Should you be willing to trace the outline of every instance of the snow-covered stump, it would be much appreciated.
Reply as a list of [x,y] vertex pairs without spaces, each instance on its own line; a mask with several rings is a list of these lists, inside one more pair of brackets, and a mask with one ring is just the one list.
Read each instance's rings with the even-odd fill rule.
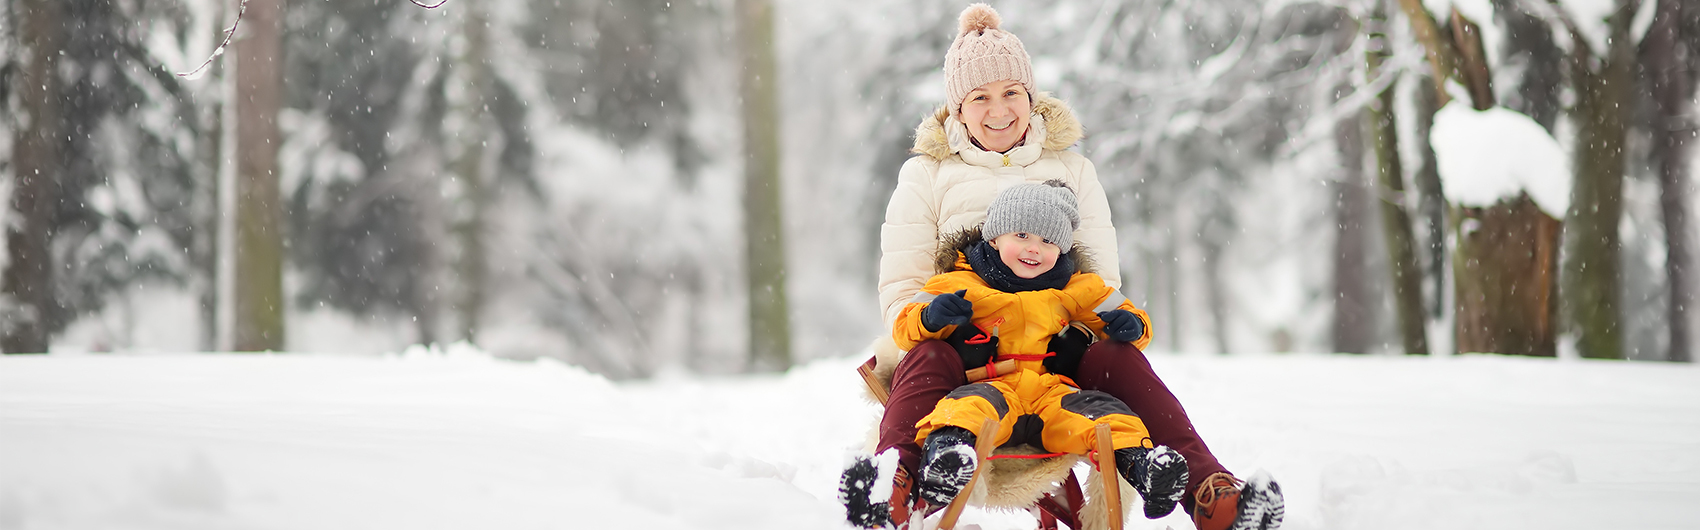
[[1457,351],[1546,356],[1555,356],[1558,254],[1561,242],[1561,218],[1569,208],[1571,174],[1564,151],[1547,131],[1525,115],[1500,107],[1479,111],[1454,100],[1438,112],[1430,134],[1448,202],[1452,205],[1449,226],[1456,244],[1453,259]]
[[1555,356],[1555,317],[1557,313],[1557,260],[1561,222],[1545,213],[1525,194],[1485,207],[1453,206],[1450,227],[1458,243],[1454,257],[1456,338],[1458,351],[1543,356]]

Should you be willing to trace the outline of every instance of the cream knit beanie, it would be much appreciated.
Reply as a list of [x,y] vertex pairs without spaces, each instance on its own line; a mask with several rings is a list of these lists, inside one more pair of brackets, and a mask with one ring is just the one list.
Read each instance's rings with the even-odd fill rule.
[[960,31],[947,53],[944,66],[944,74],[949,108],[952,115],[957,115],[965,97],[973,89],[992,81],[1009,80],[1020,82],[1031,95],[1033,88],[1033,77],[1031,60],[1020,40],[1014,35],[999,28],[1002,19],[993,8],[983,3],[975,3],[966,8],[960,15]]

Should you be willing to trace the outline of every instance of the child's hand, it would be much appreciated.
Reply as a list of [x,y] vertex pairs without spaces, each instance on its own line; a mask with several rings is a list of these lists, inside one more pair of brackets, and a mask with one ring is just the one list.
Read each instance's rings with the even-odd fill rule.
[[1050,373],[1072,377],[1077,375],[1079,365],[1085,353],[1094,338],[1090,331],[1070,326],[1060,334],[1050,338],[1047,344],[1047,351],[1056,355],[1045,358],[1042,363]]
[[1103,331],[1113,340],[1124,342],[1132,342],[1144,335],[1144,323],[1136,316],[1125,309],[1117,309],[1098,313],[1099,317],[1104,320],[1105,324]]
[[928,332],[937,332],[950,325],[964,325],[970,323],[973,314],[972,303],[964,298],[966,289],[950,293],[944,293],[939,295],[928,305],[921,310],[921,322]]

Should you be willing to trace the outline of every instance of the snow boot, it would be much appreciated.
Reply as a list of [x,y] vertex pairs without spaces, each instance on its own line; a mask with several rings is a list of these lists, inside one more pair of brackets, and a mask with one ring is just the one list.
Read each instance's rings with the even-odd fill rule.
[[925,440],[917,490],[919,498],[934,506],[944,506],[949,504],[969,482],[977,466],[977,457],[974,447],[977,438],[969,431],[960,427],[948,426],[933,431]]
[[1217,473],[1209,476],[1195,493],[1193,519],[1197,530],[1277,530],[1284,520],[1284,498],[1277,483],[1263,473],[1254,474],[1250,481],[1241,481],[1228,473]]
[[890,449],[875,458],[857,457],[843,474],[839,485],[838,500],[845,505],[847,520],[854,527],[868,529],[899,527],[908,523],[912,496],[910,473],[899,464],[895,449]]
[[1158,446],[1154,448],[1132,447],[1115,450],[1115,456],[1118,472],[1143,496],[1145,516],[1149,519],[1158,519],[1171,513],[1183,498],[1188,480],[1188,473],[1185,457],[1166,446]]

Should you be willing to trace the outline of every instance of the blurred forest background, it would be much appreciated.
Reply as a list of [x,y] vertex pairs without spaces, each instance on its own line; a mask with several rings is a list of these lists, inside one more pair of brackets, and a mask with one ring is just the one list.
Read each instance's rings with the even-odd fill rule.
[[[724,374],[855,354],[880,332],[874,284],[879,223],[917,124],[943,101],[941,64],[965,2],[750,0],[451,0],[436,6],[401,0],[10,0],[0,23],[0,119],[6,253],[0,259],[0,347],[7,351],[397,351],[409,344],[469,341],[502,357],[556,357],[620,379],[677,370]],[[1157,320],[1156,350],[1184,352],[1507,353],[1691,362],[1696,347],[1696,290],[1695,82],[1700,63],[1700,6],[1689,0],[1207,0],[1007,0],[994,4],[1034,58],[1037,88],[1068,100],[1088,133],[1078,150],[1096,164],[1116,217],[1125,292]],[[1437,111],[1449,102],[1525,114],[1565,149],[1570,211],[1546,216],[1521,195],[1488,206],[1453,202],[1427,139]]]

